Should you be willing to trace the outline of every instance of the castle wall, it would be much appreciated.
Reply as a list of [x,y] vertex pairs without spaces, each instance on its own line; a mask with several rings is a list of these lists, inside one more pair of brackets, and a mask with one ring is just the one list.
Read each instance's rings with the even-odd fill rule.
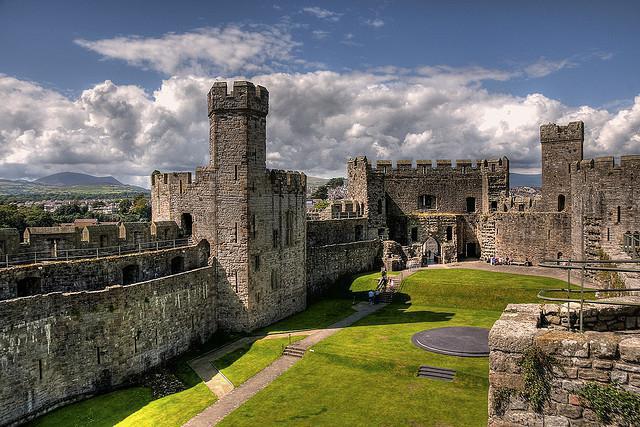
[[606,157],[578,162],[571,165],[572,207],[574,214],[572,218],[572,243],[578,258],[581,254],[583,220],[585,224],[585,250],[589,258],[597,258],[598,249],[602,248],[614,258],[619,258],[624,233],[640,231],[640,156],[622,156],[619,165],[615,164],[613,157]]
[[510,212],[508,213],[496,213],[491,216],[495,224],[495,256],[502,258],[509,258],[521,262],[527,259],[534,263],[538,263],[544,259],[555,259],[560,252],[564,258],[572,256],[571,233],[571,215],[565,212],[553,213],[527,212]]
[[368,223],[368,218],[353,218],[351,219],[340,219],[311,221],[307,221],[307,247],[319,246],[345,243],[368,239],[365,233]]
[[28,294],[40,293],[86,291],[102,289],[110,285],[123,284],[123,268],[132,265],[138,265],[138,275],[135,281],[148,280],[171,274],[172,270],[172,260],[177,257],[182,257],[184,261],[184,269],[189,270],[201,267],[206,264],[208,248],[203,245],[161,250],[152,254],[146,253],[132,254],[94,259],[87,259],[16,266],[0,270],[0,300],[15,298],[20,294],[19,287],[24,286],[30,286],[30,290],[22,290]]
[[[524,426],[552,425],[557,426],[602,426],[590,404],[579,397],[579,392],[588,382],[602,386],[617,382],[622,388],[636,393],[640,392],[640,340],[632,335],[622,333],[588,331],[584,333],[570,332],[563,327],[537,328],[541,311],[539,304],[510,304],[493,326],[489,336],[489,426],[517,425]],[[537,413],[520,393],[526,390],[521,362],[531,347],[536,347],[543,355],[554,358],[557,365],[547,381],[549,388],[549,401],[544,404],[542,414]],[[586,306],[586,317],[595,321],[594,326],[604,326],[604,330],[637,329],[638,309],[631,307],[592,307]],[[544,310],[556,311],[551,317],[557,317],[557,304],[544,306]]]
[[216,330],[216,293],[212,266],[127,286],[114,286],[100,291],[40,295],[0,302],[0,383],[0,425],[20,421],[71,401],[97,393],[125,383],[133,375],[143,372],[184,352],[195,342],[205,342]]
[[[439,247],[439,259],[447,263],[458,261],[458,244],[460,237],[458,229],[458,216],[454,214],[425,213],[412,215],[408,218],[406,234],[404,238],[412,244],[416,244],[420,246],[420,253],[423,255],[422,245],[430,238],[434,238],[437,242]],[[413,227],[417,230],[417,239],[413,240],[411,235]],[[450,227],[450,234],[446,229]]]
[[348,193],[349,199],[355,200],[363,205],[363,215],[368,218],[368,223],[365,238],[369,239],[382,238],[388,237],[388,233],[386,215],[386,200],[384,186],[384,175],[375,173],[366,157],[358,157],[354,159],[350,159],[347,165]]
[[324,294],[335,284],[343,279],[359,273],[372,271],[379,266],[382,248],[382,242],[377,239],[357,242],[311,247],[307,247],[306,269],[307,293],[309,298],[315,298]]
[[20,248],[20,236],[18,230],[14,228],[0,228],[0,264],[5,256],[5,255],[9,254],[13,254],[18,252]]

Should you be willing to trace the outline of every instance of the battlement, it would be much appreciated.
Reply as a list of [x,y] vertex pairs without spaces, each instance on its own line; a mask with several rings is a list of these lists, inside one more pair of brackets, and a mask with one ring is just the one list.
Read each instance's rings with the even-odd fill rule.
[[605,171],[620,170],[640,172],[640,155],[626,155],[620,157],[620,162],[616,163],[615,158],[612,156],[598,157],[594,159],[588,159],[577,162],[573,162],[570,166],[572,173],[580,171],[589,170]]
[[[508,158],[504,157],[499,159],[481,160],[474,161],[467,159],[460,159],[455,161],[455,166],[452,160],[448,159],[428,160],[417,160],[415,167],[412,160],[399,160],[395,162],[395,168],[391,160],[377,160],[374,171],[386,174],[403,173],[426,174],[448,171],[458,172],[464,174],[486,172],[499,172],[508,171],[509,167],[509,163]],[[355,165],[359,160],[353,159],[349,162]],[[359,158],[365,161],[367,158]]]
[[584,124],[581,120],[575,122],[571,122],[565,126],[561,126],[553,123],[545,124],[540,126],[540,143],[555,142],[584,141]]
[[240,110],[251,111],[264,116],[268,115],[269,94],[266,88],[260,86],[256,86],[252,83],[247,81],[235,81],[231,93],[227,92],[227,82],[215,82],[208,95],[208,113],[210,117],[215,112],[220,112],[230,110]]
[[326,208],[330,213],[332,219],[356,218],[364,216],[364,204],[354,200],[347,199],[343,199],[330,202],[330,205]]
[[180,172],[162,173],[156,170],[151,177],[151,182],[152,186],[168,185],[179,184],[181,181],[183,185],[192,183],[192,172]]
[[278,193],[299,194],[306,194],[306,175],[302,172],[279,170],[269,170],[270,178],[274,192]]

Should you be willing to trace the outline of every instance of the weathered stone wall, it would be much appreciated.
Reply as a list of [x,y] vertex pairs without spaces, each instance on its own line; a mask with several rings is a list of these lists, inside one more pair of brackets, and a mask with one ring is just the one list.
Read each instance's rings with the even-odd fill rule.
[[571,211],[572,188],[571,183],[570,164],[583,160],[584,122],[572,122],[565,126],[559,126],[555,124],[541,125],[540,130],[540,137],[542,156],[542,196],[540,206],[540,210],[547,212],[558,212],[560,195],[564,198],[564,211]]
[[388,230],[386,220],[386,200],[384,186],[384,176],[373,172],[370,162],[365,157],[359,157],[349,160],[347,165],[348,193],[348,197],[362,204],[362,211],[364,216],[368,218],[368,228],[365,234],[365,238],[369,239],[384,238],[388,238]]
[[[421,213],[412,215],[408,217],[407,228],[405,239],[412,244],[417,245],[417,251],[420,256],[425,255],[422,247],[429,238],[435,239],[438,246],[438,251],[439,263],[445,263],[456,262],[458,259],[458,243],[460,237],[458,227],[458,216],[454,214],[432,213]],[[417,235],[412,236],[414,227]],[[414,241],[412,237],[418,237]],[[450,227],[450,232],[446,230]]]
[[571,232],[571,214],[564,212],[559,213],[523,212],[509,212],[507,213],[495,213],[491,216],[495,224],[495,256],[502,258],[509,258],[518,261],[528,260],[534,263],[538,263],[544,259],[555,259],[560,252],[564,258],[572,257]]
[[368,218],[353,218],[351,219],[340,219],[311,221],[307,221],[307,247],[310,247],[352,242],[366,239],[365,231],[367,228]]
[[[110,285],[123,284],[123,269],[133,265],[137,266],[138,274],[133,282],[152,279],[172,274],[172,261],[179,257],[183,259],[183,269],[190,270],[206,265],[208,249],[204,245],[162,250],[151,254],[147,253],[132,254],[94,259],[86,259],[71,261],[62,261],[39,264],[16,266],[0,270],[0,300],[15,298],[22,295],[57,292],[85,291],[102,289]],[[29,286],[29,290],[18,290],[22,286]],[[173,266],[175,270],[178,263],[174,262]]]
[[184,352],[195,342],[205,342],[216,330],[216,290],[212,266],[128,286],[115,286],[99,291],[40,295],[0,302],[0,421],[2,425],[20,421],[73,400],[100,392],[125,383],[133,375],[143,372]]
[[[573,163],[571,167],[572,209],[576,214],[572,216],[572,239],[574,248],[581,248],[582,230],[584,220],[585,242],[588,258],[597,258],[597,249],[603,248],[607,253],[611,247],[611,258],[621,258],[618,254],[622,245],[624,232],[640,231],[640,156],[621,156],[620,164],[616,165],[613,157],[605,157]],[[580,258],[581,254],[578,250],[575,255]]]
[[382,242],[377,239],[373,240],[307,248],[306,270],[307,284],[307,293],[309,298],[315,298],[327,292],[333,284],[349,276],[359,273],[372,271],[380,265]]
[[[534,426],[550,425],[559,426],[601,426],[594,412],[576,393],[587,383],[592,381],[602,384],[608,384],[614,381],[626,389],[638,393],[640,388],[640,339],[633,335],[613,332],[570,332],[561,328],[540,328],[536,326],[540,321],[540,304],[513,305],[508,306],[491,330],[489,338],[490,353],[489,394],[489,426],[515,425]],[[542,414],[535,413],[528,402],[519,395],[525,388],[521,363],[528,349],[534,345],[544,354],[553,357],[557,362],[550,384],[550,401],[545,404]],[[601,311],[596,315],[591,312],[589,316],[594,318],[594,325],[613,321],[612,325],[629,323],[633,330],[637,328],[637,311],[630,313],[628,308],[612,307],[591,307],[590,311]],[[550,317],[556,316],[551,308]],[[501,400],[504,406],[498,410]]]
[[20,236],[18,230],[13,228],[0,228],[0,265],[4,259],[5,255],[10,254],[16,253],[19,251],[20,243]]

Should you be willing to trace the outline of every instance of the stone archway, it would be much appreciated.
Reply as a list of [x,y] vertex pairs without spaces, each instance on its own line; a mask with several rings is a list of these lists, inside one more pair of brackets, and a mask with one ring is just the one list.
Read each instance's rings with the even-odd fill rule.
[[431,236],[423,243],[422,248],[423,260],[423,264],[427,265],[439,262],[440,256],[440,244],[435,238]]

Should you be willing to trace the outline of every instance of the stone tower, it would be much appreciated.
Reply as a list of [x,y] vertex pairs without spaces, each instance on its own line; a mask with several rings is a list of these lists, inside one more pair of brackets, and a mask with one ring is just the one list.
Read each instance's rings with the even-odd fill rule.
[[582,121],[572,122],[565,126],[561,126],[554,124],[548,124],[540,126],[540,137],[542,156],[542,193],[541,210],[548,212],[571,211],[571,193],[570,164],[583,160],[584,125]]
[[215,83],[208,95],[210,130],[210,168],[215,178],[215,254],[218,275],[221,327],[230,330],[250,330],[270,323],[304,308],[306,303],[305,280],[305,199],[306,177],[301,173],[266,170],[266,118],[268,111],[269,94],[265,88],[245,81],[236,81],[230,94],[224,81]]

